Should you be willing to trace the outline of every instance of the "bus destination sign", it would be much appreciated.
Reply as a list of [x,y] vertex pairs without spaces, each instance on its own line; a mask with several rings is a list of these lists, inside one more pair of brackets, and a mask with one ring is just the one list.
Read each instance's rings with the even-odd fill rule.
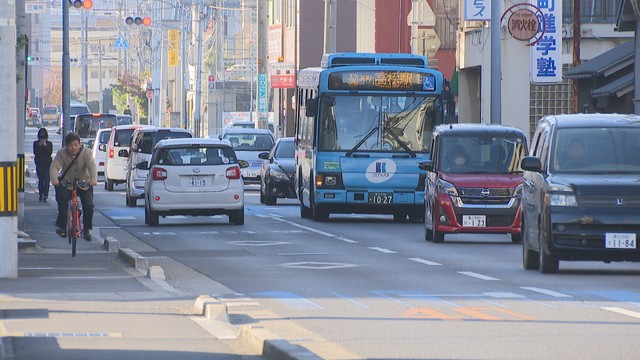
[[436,80],[434,75],[420,72],[382,70],[375,71],[366,70],[361,71],[352,71],[334,72],[329,75],[329,81],[328,88],[331,90],[388,90],[411,91],[435,91]]

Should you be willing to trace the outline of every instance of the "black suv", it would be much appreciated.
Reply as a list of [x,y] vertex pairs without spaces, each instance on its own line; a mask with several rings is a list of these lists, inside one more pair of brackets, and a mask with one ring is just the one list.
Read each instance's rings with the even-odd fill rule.
[[543,117],[539,122],[531,144],[531,154],[523,159],[520,166],[525,170],[522,203],[523,265],[525,269],[538,269],[543,273],[556,273],[559,268],[559,260],[624,261],[640,261],[640,248],[636,245],[640,230],[640,117],[633,115],[601,114],[575,114]]

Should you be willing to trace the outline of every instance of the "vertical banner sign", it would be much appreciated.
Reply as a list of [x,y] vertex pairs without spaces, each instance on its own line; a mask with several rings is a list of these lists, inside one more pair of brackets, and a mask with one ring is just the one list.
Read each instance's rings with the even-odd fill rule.
[[177,67],[179,62],[178,52],[179,50],[179,30],[168,30],[168,66]]
[[266,128],[268,111],[267,100],[267,96],[268,78],[266,73],[259,73],[258,76],[258,118],[259,122],[263,122]]
[[541,24],[544,24],[544,33],[542,25],[540,27],[537,35],[540,39],[530,50],[531,59],[530,62],[530,74],[531,82],[535,84],[550,84],[562,82],[562,0],[534,0],[533,4],[539,8],[540,12],[538,16]]
[[16,162],[0,162],[0,216],[15,216],[17,213],[17,184],[18,180],[17,171],[17,166]]
[[491,0],[464,0],[464,21],[478,21],[491,20]]

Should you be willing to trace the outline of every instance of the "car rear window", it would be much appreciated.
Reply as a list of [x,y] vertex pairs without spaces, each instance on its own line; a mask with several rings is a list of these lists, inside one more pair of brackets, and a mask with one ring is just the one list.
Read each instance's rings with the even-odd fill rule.
[[238,162],[234,150],[227,146],[187,146],[185,147],[172,147],[159,149],[155,159],[157,164],[180,166],[199,165],[219,165],[234,164]]
[[117,115],[117,125],[131,125],[133,124],[132,117],[128,115]]
[[98,140],[100,144],[104,144],[108,143],[110,135],[110,132],[108,131],[104,131],[100,134],[100,138]]
[[132,132],[133,134],[134,129],[119,129],[121,130],[116,130],[115,133],[114,146],[125,147],[126,147],[130,146],[131,138]]
[[231,134],[227,133],[224,138],[230,141],[231,145],[235,151],[269,151],[271,148],[274,142],[273,138],[267,134],[249,134],[235,133]]
[[138,146],[138,151],[143,152],[141,153],[151,154],[152,150],[159,141],[166,139],[192,138],[192,135],[188,132],[180,132],[174,131],[158,130],[160,131],[148,132],[144,133],[143,137]]
[[44,114],[57,114],[58,112],[58,108],[56,107],[50,107],[48,106],[44,108]]

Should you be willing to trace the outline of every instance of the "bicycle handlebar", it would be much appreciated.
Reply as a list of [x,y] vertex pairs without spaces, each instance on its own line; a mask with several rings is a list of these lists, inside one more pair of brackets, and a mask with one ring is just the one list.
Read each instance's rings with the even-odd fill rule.
[[62,186],[67,186],[72,185],[80,188],[84,190],[85,189],[89,188],[90,186],[89,182],[85,180],[80,180],[76,177],[73,181],[65,179],[62,180],[58,183]]

